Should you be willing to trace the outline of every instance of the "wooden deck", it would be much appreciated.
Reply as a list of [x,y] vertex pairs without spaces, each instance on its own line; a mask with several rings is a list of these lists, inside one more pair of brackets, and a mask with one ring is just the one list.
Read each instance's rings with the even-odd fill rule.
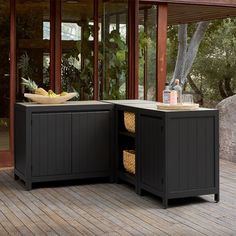
[[201,198],[195,198],[171,201],[170,206],[166,211],[162,208],[160,199],[148,195],[141,197],[135,194],[132,188],[126,185],[108,184],[99,184],[37,188],[29,192],[25,191],[21,184],[13,180],[13,169],[0,170],[0,236],[5,235],[97,235],[190,235],[236,235],[236,164],[225,161],[221,161],[221,201],[218,203],[214,203],[213,196],[208,196]]

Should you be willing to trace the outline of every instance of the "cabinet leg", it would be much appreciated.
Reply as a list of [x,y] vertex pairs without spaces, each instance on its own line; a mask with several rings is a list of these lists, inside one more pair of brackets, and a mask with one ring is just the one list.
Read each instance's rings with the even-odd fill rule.
[[114,183],[115,181],[114,175],[113,177],[112,175],[109,179],[110,183]]
[[168,199],[166,198],[164,198],[163,197],[162,202],[164,209],[167,209],[168,207]]
[[144,196],[144,191],[143,190],[139,188],[139,189],[136,190],[136,193],[141,196]]
[[25,182],[25,187],[27,191],[32,190],[32,182]]
[[115,180],[116,184],[120,184],[121,182],[118,176],[117,178],[116,176]]
[[214,197],[215,202],[218,203],[220,201],[220,197],[219,194],[215,194]]
[[14,176],[14,180],[18,180],[19,178],[15,173]]

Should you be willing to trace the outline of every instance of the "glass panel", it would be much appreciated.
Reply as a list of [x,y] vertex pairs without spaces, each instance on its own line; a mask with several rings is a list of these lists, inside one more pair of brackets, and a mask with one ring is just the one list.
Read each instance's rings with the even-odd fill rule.
[[99,78],[100,86],[99,90],[101,99],[122,99],[126,98],[126,87],[128,76],[128,9],[128,0],[112,0],[108,1],[99,1],[99,29],[100,27],[99,36]]
[[78,99],[81,100],[88,100],[93,98],[93,56],[94,40],[93,36],[94,32],[93,12],[93,0],[82,0],[80,1],[62,1],[62,33],[61,31],[62,39],[62,68],[61,72],[62,82],[62,89],[65,91],[72,91],[76,90],[79,96]]
[[139,19],[139,48],[140,52],[139,63],[139,98],[141,99],[156,100],[156,21],[157,7],[155,6],[144,4],[140,4]]
[[23,93],[28,90],[21,85],[21,77],[29,78],[35,81],[38,86],[47,89],[49,88],[50,72],[49,74],[50,68],[50,0],[16,0],[16,26],[17,30],[16,34],[17,44],[17,84],[16,88],[17,100],[19,101],[24,99]]
[[0,75],[0,80],[1,78],[0,85],[0,151],[5,150],[9,150],[9,115],[10,93],[10,63],[9,59],[10,43],[10,6],[9,1],[4,0],[0,0],[0,52],[1,50],[0,57],[1,64]]

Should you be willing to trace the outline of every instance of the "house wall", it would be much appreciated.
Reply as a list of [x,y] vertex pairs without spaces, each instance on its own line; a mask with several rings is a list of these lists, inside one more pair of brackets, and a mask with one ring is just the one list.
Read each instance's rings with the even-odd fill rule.
[[[126,87],[127,92],[126,95],[127,98],[138,98],[138,81],[139,53],[138,44],[139,2],[150,4],[157,4],[156,9],[157,13],[156,22],[157,27],[156,52],[156,80],[156,94],[160,94],[156,98],[161,102],[161,93],[164,87],[166,76],[166,43],[167,37],[166,33],[167,29],[168,3],[177,4],[188,4],[216,6],[221,6],[236,7],[236,3],[230,0],[217,0],[213,1],[205,0],[164,0],[166,1],[158,0],[154,1],[152,0],[140,1],[136,0],[132,1],[127,0],[128,16],[127,14],[126,24],[128,25],[127,38],[128,53],[127,57],[128,77]],[[10,150],[4,150],[0,151],[0,167],[7,165],[13,165],[14,141],[14,106],[16,95],[16,87],[19,87],[19,77],[17,77],[17,63],[16,52],[19,45],[16,37],[17,33],[17,15],[15,7],[16,2],[20,3],[23,1],[10,0],[11,5],[10,20],[10,37],[10,56],[11,60],[10,67],[10,144]],[[47,0],[50,5],[51,37],[50,48],[51,67],[50,70],[50,86],[58,92],[61,90],[61,55],[62,45],[60,28],[61,30],[61,18],[62,16],[60,11],[61,7],[59,0]],[[99,12],[104,1],[93,0],[93,18],[96,22],[94,41],[94,61],[93,88],[95,91],[93,99],[99,99],[99,70],[98,66],[99,56],[98,52],[99,48],[98,22],[102,23],[104,19],[100,19]],[[116,20],[116,24],[118,25],[119,18],[117,15]],[[38,58],[41,64],[42,64],[42,58]],[[32,4],[38,3],[36,1],[32,1]],[[116,1],[110,1],[114,3]]]

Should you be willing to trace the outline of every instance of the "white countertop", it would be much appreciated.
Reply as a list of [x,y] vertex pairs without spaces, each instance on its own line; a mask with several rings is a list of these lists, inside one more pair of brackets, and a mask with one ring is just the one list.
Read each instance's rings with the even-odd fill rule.
[[16,103],[27,107],[32,107],[55,106],[69,106],[98,105],[105,105],[111,103],[111,104],[122,105],[135,108],[139,108],[143,109],[160,111],[165,112],[176,112],[193,111],[191,112],[198,111],[206,111],[215,110],[217,109],[201,108],[200,108],[196,110],[163,110],[157,109],[157,105],[158,103],[154,101],[140,100],[110,100],[96,101],[93,100],[89,101],[69,101],[65,103],[59,104],[40,104],[32,102],[28,102]]
[[97,101],[91,100],[93,101],[69,101],[65,103],[59,104],[40,104],[32,102],[28,102],[16,103],[27,107],[34,107],[51,106],[66,106],[70,105],[70,106],[87,105],[105,105],[109,104],[101,101]]

